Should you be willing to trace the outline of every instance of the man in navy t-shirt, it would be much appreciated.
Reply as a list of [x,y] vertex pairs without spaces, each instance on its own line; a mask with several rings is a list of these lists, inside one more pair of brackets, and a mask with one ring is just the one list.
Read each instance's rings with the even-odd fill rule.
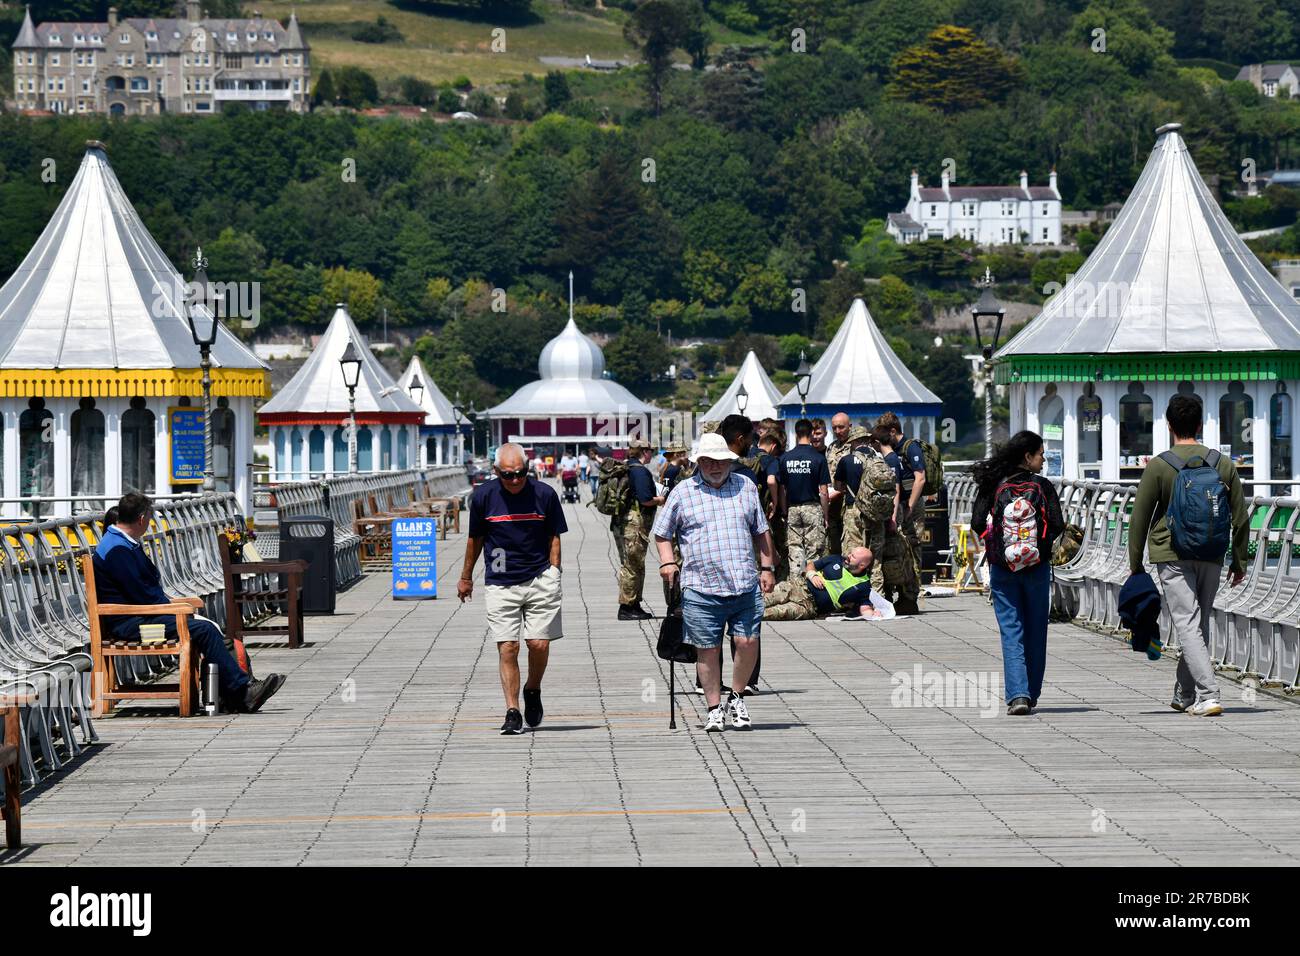
[[812,447],[813,422],[801,418],[795,425],[796,445],[781,456],[781,480],[785,499],[788,566],[790,575],[798,574],[808,561],[820,558],[825,552],[829,505],[828,488],[830,477],[825,457]]
[[[488,634],[498,644],[500,677],[508,708],[501,734],[521,734],[525,719],[531,728],[540,724],[543,714],[540,684],[548,662],[550,641],[561,638],[560,534],[568,530],[557,493],[548,485],[530,477],[527,459],[521,446],[508,442],[497,450],[494,470],[497,478],[480,484],[471,496],[468,537],[464,565],[457,592],[462,602],[472,598],[474,567],[481,552],[484,556]],[[519,714],[519,641],[528,641],[529,675],[523,690],[524,714]]]

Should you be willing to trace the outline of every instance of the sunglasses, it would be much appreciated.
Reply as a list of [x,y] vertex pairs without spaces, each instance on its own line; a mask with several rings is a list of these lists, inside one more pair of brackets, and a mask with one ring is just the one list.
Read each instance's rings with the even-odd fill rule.
[[521,480],[526,478],[529,473],[527,469],[522,469],[514,471],[507,471],[498,469],[498,474],[502,480]]

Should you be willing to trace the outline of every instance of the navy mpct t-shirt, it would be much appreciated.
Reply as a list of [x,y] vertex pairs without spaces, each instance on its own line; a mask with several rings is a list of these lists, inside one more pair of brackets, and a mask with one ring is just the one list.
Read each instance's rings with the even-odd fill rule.
[[810,445],[800,444],[781,455],[780,480],[785,487],[788,506],[820,502],[819,485],[829,485],[830,477],[825,457]]
[[484,538],[485,583],[489,585],[514,585],[530,582],[549,567],[550,542],[553,536],[568,531],[558,495],[553,488],[530,477],[519,494],[509,494],[500,480],[489,480],[478,486],[471,497],[468,535]]

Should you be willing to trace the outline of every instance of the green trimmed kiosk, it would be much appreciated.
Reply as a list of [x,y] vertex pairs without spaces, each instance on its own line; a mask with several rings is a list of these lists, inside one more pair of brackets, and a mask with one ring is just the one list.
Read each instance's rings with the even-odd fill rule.
[[1202,442],[1232,456],[1245,480],[1257,483],[1256,494],[1291,494],[1300,479],[1293,450],[1293,400],[1300,386],[1300,305],[1242,242],[1205,186],[1175,123],[1158,128],[1155,148],[1121,212],[1087,261],[1033,320],[993,357],[995,381],[1009,387],[1011,431],[1027,428],[1044,435],[1048,460],[1043,473],[1068,478],[1137,479],[1147,461],[1170,446],[1162,415],[1170,398],[1179,392],[1199,398],[1205,409]]

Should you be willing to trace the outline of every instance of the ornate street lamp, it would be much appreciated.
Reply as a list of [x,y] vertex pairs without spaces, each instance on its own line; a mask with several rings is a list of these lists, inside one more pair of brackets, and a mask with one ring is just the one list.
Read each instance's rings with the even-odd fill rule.
[[743,383],[742,383],[737,393],[736,398],[737,410],[742,415],[744,414],[747,406],[749,395]]
[[417,374],[412,379],[408,387],[408,390],[411,398],[417,405],[421,404],[424,388],[422,381]]
[[805,353],[801,349],[799,365],[795,372],[798,392],[801,400],[801,418],[806,416],[806,400],[810,385],[812,368],[807,364]]
[[977,342],[983,358],[982,368],[985,392],[985,458],[992,457],[992,414],[993,388],[991,359],[998,346],[1005,309],[998,301],[991,290],[995,280],[987,266],[984,276],[975,283],[982,291],[978,300],[972,307],[972,316]]
[[355,415],[355,392],[358,384],[362,361],[354,342],[350,339],[340,361],[344,382],[349,394],[349,444],[348,448],[349,464],[349,475],[358,471],[357,450],[357,427]]
[[218,319],[209,304],[209,286],[206,270],[207,261],[198,247],[193,260],[195,271],[194,287],[186,294],[186,317],[195,344],[199,347],[201,359],[205,449],[203,487],[204,492],[211,492],[215,490],[213,463],[214,456],[211,414],[211,364],[210,353],[218,332]]

